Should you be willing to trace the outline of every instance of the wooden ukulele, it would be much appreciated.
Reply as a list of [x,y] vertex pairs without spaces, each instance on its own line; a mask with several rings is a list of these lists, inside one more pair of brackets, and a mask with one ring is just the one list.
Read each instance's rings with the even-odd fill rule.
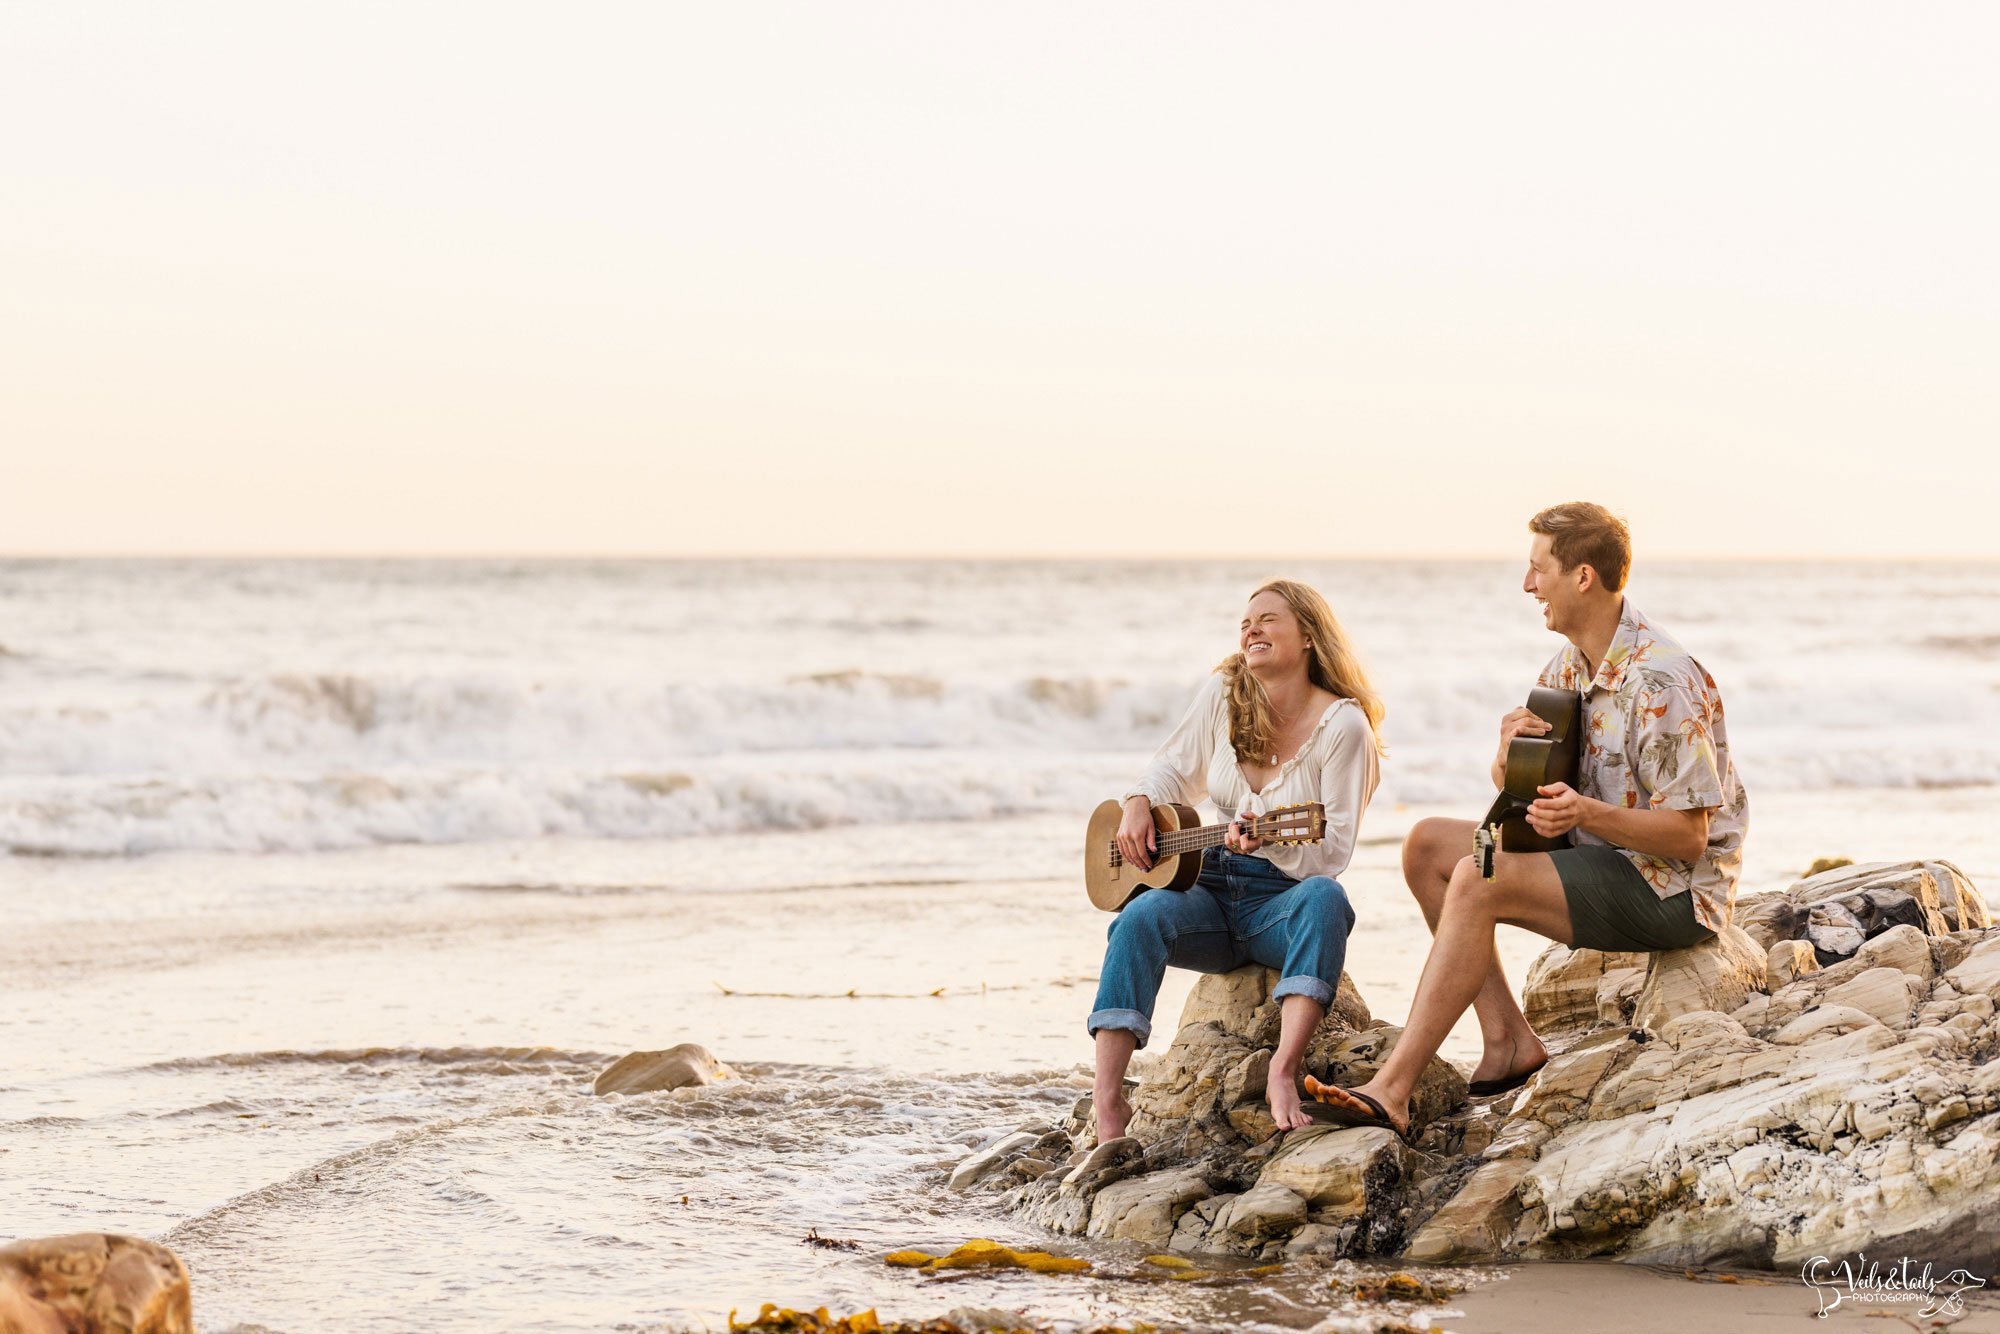
[[1551,839],[1536,832],[1526,820],[1527,807],[1539,797],[1538,787],[1562,782],[1574,786],[1581,754],[1581,696],[1574,691],[1537,687],[1528,696],[1527,707],[1551,726],[1543,736],[1518,736],[1509,742],[1501,792],[1475,830],[1473,852],[1481,876],[1488,880],[1494,879],[1494,851],[1544,852],[1572,845],[1568,833]]
[[[1123,818],[1123,803],[1108,799],[1095,809],[1087,827],[1084,870],[1087,892],[1093,904],[1104,911],[1118,912],[1141,891],[1150,888],[1185,890],[1199,877],[1204,849],[1223,845],[1230,824],[1201,825],[1195,809],[1180,803],[1153,806],[1156,848],[1154,864],[1148,871],[1126,862],[1116,844],[1116,834]],[[1324,805],[1316,802],[1285,806],[1243,822],[1245,835],[1268,843],[1298,845],[1318,842],[1325,836]]]

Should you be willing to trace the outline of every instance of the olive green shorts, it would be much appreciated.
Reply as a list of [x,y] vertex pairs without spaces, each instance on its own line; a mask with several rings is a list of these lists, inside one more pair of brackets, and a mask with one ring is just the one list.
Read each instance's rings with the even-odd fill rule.
[[1688,947],[1712,939],[1715,934],[1696,920],[1690,891],[1661,899],[1629,859],[1615,848],[1593,843],[1549,852],[1562,884],[1572,924],[1574,946],[1608,952],[1655,951]]

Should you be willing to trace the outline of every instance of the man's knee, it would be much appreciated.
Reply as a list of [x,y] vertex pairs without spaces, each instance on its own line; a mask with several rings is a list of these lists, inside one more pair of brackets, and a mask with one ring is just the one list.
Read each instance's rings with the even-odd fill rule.
[[1416,823],[1405,839],[1402,858],[1406,879],[1413,891],[1425,889],[1429,882],[1449,874],[1455,862],[1468,854],[1472,826],[1467,821],[1431,816]]
[[1453,865],[1443,895],[1442,912],[1448,916],[1469,915],[1492,917],[1498,910],[1497,905],[1502,894],[1496,882],[1485,879],[1480,873],[1475,859],[1468,854]]

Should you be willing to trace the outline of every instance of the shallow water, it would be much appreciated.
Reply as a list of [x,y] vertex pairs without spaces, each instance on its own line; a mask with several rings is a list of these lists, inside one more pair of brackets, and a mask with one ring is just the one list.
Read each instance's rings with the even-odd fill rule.
[[[882,1265],[889,1249],[943,1250],[976,1236],[1087,1255],[1110,1275],[1143,1272],[1142,1251],[1041,1236],[942,1185],[950,1163],[1026,1120],[1050,1121],[1087,1086],[1084,1033],[1105,922],[1068,878],[936,880],[925,875],[977,870],[936,849],[904,860],[904,884],[699,888],[730,867],[794,865],[810,834],[732,840],[727,854],[696,841],[393,849],[280,857],[186,854],[138,860],[17,862],[35,914],[14,931],[0,991],[0,1035],[10,1054],[0,1098],[0,1216],[13,1236],[102,1228],[163,1238],[190,1263],[204,1329],[253,1323],[281,1330],[711,1328],[766,1301],[923,1318],[960,1305],[1025,1307],[1041,1318],[1303,1326],[1333,1307],[1318,1267],[1213,1287],[1017,1275],[930,1280]],[[1348,878],[1361,915],[1348,966],[1377,1014],[1401,1019],[1425,941],[1387,833],[1366,844]],[[1885,792],[1850,810],[1818,799],[1775,800],[1765,811],[1766,850],[1792,860],[1856,846],[1854,822],[1865,808],[1932,850],[1996,794]],[[747,1074],[744,1082],[663,1095],[593,1099],[589,1081],[617,1054],[701,1041]],[[1054,820],[966,827],[963,848],[1060,842]],[[1501,951],[1517,981],[1541,942],[1509,930]],[[1159,1009],[1166,1025],[1193,978],[1173,973]],[[851,1253],[803,1245],[807,1230],[859,1243]],[[1993,882],[2000,860],[1975,848],[1966,869]],[[1467,1022],[1446,1052],[1470,1060],[1477,1037]],[[902,828],[910,846],[938,825]]]

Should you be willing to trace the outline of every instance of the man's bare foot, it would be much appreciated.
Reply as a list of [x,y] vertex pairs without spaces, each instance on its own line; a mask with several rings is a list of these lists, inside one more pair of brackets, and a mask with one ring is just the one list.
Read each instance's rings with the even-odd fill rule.
[[1376,1111],[1355,1094],[1367,1094],[1387,1114],[1389,1127],[1400,1135],[1407,1135],[1409,1124],[1407,1098],[1394,1098],[1371,1082],[1349,1089],[1320,1083],[1308,1077],[1307,1089],[1318,1101],[1343,1108],[1371,1120],[1380,1121]]
[[1313,1124],[1312,1119],[1303,1112],[1298,1089],[1298,1076],[1296,1071],[1284,1072],[1274,1065],[1270,1070],[1267,1079],[1267,1099],[1272,1117],[1280,1131],[1295,1129]]
[[1107,1099],[1101,1092],[1093,1095],[1093,1114],[1097,1129],[1097,1139],[1100,1144],[1124,1136],[1133,1113],[1132,1107],[1121,1088]]
[[1538,1037],[1530,1036],[1527,1040],[1513,1039],[1499,1045],[1487,1045],[1469,1079],[1475,1082],[1486,1082],[1506,1080],[1526,1071],[1536,1068],[1548,1059],[1548,1052]]

